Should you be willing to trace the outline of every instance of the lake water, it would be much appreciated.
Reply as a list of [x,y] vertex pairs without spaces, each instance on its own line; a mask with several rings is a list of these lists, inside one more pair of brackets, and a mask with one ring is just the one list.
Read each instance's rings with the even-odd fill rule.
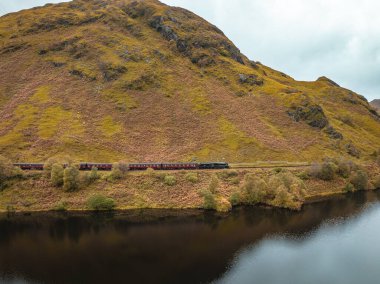
[[380,283],[380,191],[354,194],[319,203],[307,205],[301,212],[260,208],[240,208],[227,215],[220,215],[208,212],[196,211],[135,211],[124,213],[89,215],[85,214],[42,214],[7,216],[0,216],[0,283],[7,283],[266,283],[296,284],[321,283]]

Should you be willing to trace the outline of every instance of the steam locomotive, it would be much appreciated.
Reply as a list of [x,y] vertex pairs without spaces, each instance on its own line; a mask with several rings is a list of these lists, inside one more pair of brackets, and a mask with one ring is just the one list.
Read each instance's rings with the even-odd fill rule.
[[[129,171],[143,171],[149,168],[156,170],[185,170],[208,169],[230,169],[229,164],[224,162],[209,162],[205,163],[131,163],[126,165]],[[96,168],[101,171],[112,171],[112,164],[108,163],[79,163],[79,170],[84,171],[88,171],[92,169],[92,168]],[[20,168],[23,170],[43,170],[44,164],[40,163],[16,163],[13,165]],[[67,168],[67,163],[62,166]]]

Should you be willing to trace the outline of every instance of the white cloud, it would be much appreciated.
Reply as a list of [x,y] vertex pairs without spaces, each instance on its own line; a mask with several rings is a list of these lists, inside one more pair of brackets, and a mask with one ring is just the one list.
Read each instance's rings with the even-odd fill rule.
[[359,2],[352,0],[290,0],[286,1],[276,0],[207,0],[164,0],[165,4],[180,6],[190,10],[216,25],[250,58],[287,73],[299,80],[314,80],[321,75],[325,75],[336,81],[341,85],[363,94],[369,99],[380,98],[380,29],[380,18],[377,14],[380,9],[380,2],[373,0],[363,0]]
[[[361,0],[359,4],[356,0],[291,0],[285,1],[277,0],[163,0],[166,4],[179,6],[189,9],[217,26],[249,57],[284,72],[300,80],[313,80],[322,75],[327,76],[344,86],[365,95],[368,99],[380,98],[380,28],[380,18],[378,14],[380,7],[380,2],[373,0]],[[0,15],[18,10],[55,2],[63,2],[59,0],[0,0]]]
[[43,0],[0,0],[0,16],[9,13],[18,11],[24,9],[32,8],[33,7],[42,6],[48,3],[54,3],[67,2],[71,0],[47,0],[49,1]]

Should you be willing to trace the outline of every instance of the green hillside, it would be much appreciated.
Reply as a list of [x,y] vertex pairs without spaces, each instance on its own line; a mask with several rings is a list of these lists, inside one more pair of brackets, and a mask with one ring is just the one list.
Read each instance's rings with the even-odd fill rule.
[[71,2],[27,10],[0,17],[0,152],[15,161],[45,161],[48,157],[69,155],[78,160],[109,162],[121,160],[132,161],[187,161],[195,158],[201,161],[216,160],[234,162],[275,161],[307,161],[320,160],[326,156],[343,156],[369,159],[371,154],[380,147],[380,117],[364,97],[339,86],[324,76],[313,82],[301,82],[261,64],[250,60],[216,27],[189,11],[168,6],[154,0],[139,1],[117,0],[110,1],[92,0],[76,0]]

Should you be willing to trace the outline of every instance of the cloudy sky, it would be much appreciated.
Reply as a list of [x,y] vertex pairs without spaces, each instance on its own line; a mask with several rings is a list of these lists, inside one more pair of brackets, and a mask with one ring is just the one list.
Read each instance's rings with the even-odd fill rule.
[[[323,75],[332,79],[341,85],[364,95],[370,100],[380,97],[380,18],[378,14],[380,10],[380,2],[376,0],[317,0],[233,0],[162,0],[168,4],[183,7],[192,11],[219,27],[250,59],[255,60],[286,73],[299,80],[314,80]],[[40,5],[46,3],[63,1],[27,0],[0,0],[0,14]]]

